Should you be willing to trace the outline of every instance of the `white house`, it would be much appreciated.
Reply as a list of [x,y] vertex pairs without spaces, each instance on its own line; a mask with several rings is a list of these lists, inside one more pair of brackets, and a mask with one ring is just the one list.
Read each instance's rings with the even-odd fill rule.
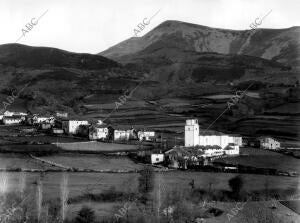
[[19,116],[25,117],[26,115],[27,117],[27,113],[23,112],[11,112],[7,110],[2,114],[0,116],[0,120],[3,120],[3,117]]
[[36,115],[32,117],[32,124],[39,124],[43,123],[54,124],[55,120],[56,119],[52,116],[46,117],[48,116],[40,116]]
[[164,161],[164,154],[151,154],[151,164],[153,164],[160,163]]
[[224,154],[224,150],[221,147],[217,146],[205,146],[207,147],[202,149],[203,153],[204,154],[200,156],[204,157],[207,157],[220,156]]
[[109,132],[109,130],[107,126],[99,125],[95,125],[97,126],[91,126],[89,129],[89,139],[92,140],[96,140],[98,139],[102,140],[108,138]]
[[61,112],[57,111],[55,115],[56,115],[57,118],[68,118],[68,113],[66,112]]
[[230,143],[224,150],[225,154],[228,155],[239,155],[239,145],[232,143]]
[[79,129],[79,126],[82,125],[87,125],[89,124],[88,121],[82,120],[83,121],[77,120],[69,120],[65,121],[62,121],[62,129],[63,129],[65,133],[70,134],[77,134]]
[[129,140],[129,139],[131,135],[131,131],[129,130],[114,130],[114,140]]
[[53,128],[52,131],[53,134],[63,134],[64,132],[64,130],[63,129]]
[[9,125],[20,124],[24,119],[24,117],[22,116],[4,116],[3,118],[3,122],[5,125]]
[[188,147],[193,147],[197,145],[204,146],[212,146],[216,145],[221,147],[223,150],[228,144],[233,143],[239,145],[237,146],[242,146],[242,137],[234,135],[228,135],[220,132],[212,131],[208,130],[200,133],[200,128],[197,119],[189,119],[191,120],[186,120],[185,131],[185,146]]
[[155,132],[153,131],[138,131],[138,139],[141,141],[149,141],[153,139],[154,139],[155,135]]
[[52,125],[49,123],[43,123],[40,125],[41,129],[46,130],[51,129]]
[[267,149],[276,150],[274,149],[279,149],[280,147],[280,142],[277,140],[271,137],[262,137],[258,140],[260,140],[260,148]]

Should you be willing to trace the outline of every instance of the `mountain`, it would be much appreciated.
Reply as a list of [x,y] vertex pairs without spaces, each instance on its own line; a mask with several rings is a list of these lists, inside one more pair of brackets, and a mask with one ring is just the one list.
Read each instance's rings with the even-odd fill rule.
[[[212,28],[204,26],[175,21],[165,21],[142,37],[133,37],[118,44],[99,54],[113,59],[129,67],[134,67],[142,69],[150,73],[151,80],[157,82],[157,87],[165,90],[159,92],[163,95],[166,91],[171,95],[173,91],[177,91],[178,87],[188,88],[192,87],[199,88],[204,83],[238,83],[251,80],[273,83],[295,83],[297,80],[296,75],[298,67],[299,58],[300,40],[298,37],[300,33],[300,27],[294,27],[287,29],[260,29],[253,31],[238,31]],[[184,89],[181,94],[186,95],[186,91]],[[152,91],[157,94],[160,93],[154,90]],[[177,95],[181,93],[176,92]]]
[[65,110],[74,115],[78,115],[82,113],[81,101],[85,97],[93,93],[103,95],[103,93],[119,95],[123,89],[138,82],[133,74],[127,79],[127,84],[124,84],[123,78],[128,76],[129,71],[125,69],[118,63],[102,56],[89,54],[75,53],[53,48],[45,47],[34,47],[17,44],[6,44],[0,46],[0,94],[3,103],[6,96],[11,96],[13,91],[18,92],[22,90],[16,102],[12,103],[8,109],[11,109],[19,103],[23,110],[28,110],[32,112],[47,113],[51,113],[56,110]]
[[199,52],[213,52],[221,54],[230,54],[247,55],[272,60],[294,66],[299,66],[300,62],[300,27],[293,27],[285,29],[257,29],[253,31],[247,30],[240,31],[212,28],[204,26],[177,21],[165,21],[142,37],[133,37],[122,42],[98,54],[122,62],[129,62],[131,57],[137,57],[158,49],[161,47],[168,48],[177,48],[184,50]]
[[[298,132],[300,125],[298,117],[300,113],[299,99],[300,43],[300,27],[294,27],[283,29],[232,30],[220,29],[177,21],[166,21],[161,24],[141,37],[132,37],[98,54],[112,59],[121,63],[126,67],[141,69],[149,74],[148,84],[144,84],[144,92],[138,92],[139,99],[147,98],[147,105],[151,104],[155,109],[172,116],[149,115],[142,121],[154,125],[154,123],[165,129],[175,125],[175,119],[181,120],[177,123],[183,123],[186,118],[194,117],[198,118],[202,128],[211,127],[211,123],[215,123],[213,128],[223,131],[234,131],[238,133],[254,135],[266,134],[284,138],[292,137],[294,139],[299,136]],[[242,91],[246,90],[250,93],[229,109],[225,107],[236,95],[237,90]]]
[[5,66],[10,66],[26,68],[45,68],[62,67],[91,70],[92,69],[102,69],[111,67],[118,66],[118,63],[102,56],[97,56],[89,54],[84,54],[74,53],[54,48],[46,47],[35,47],[27,46],[19,44],[7,44],[3,45],[0,45],[0,65]]

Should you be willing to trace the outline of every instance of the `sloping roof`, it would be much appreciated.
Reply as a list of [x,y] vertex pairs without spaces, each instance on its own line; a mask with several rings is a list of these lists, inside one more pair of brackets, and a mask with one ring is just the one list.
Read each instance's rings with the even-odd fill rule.
[[281,141],[271,136],[261,136],[256,139],[260,140],[261,139],[270,138],[278,142],[279,142]]
[[221,132],[213,130],[205,130],[207,131],[203,130],[200,130],[199,133],[200,136],[212,136],[216,135],[219,136],[226,135],[230,136],[241,137],[241,135],[237,134],[228,134]]
[[95,124],[91,125],[91,128],[108,128],[109,126],[105,124]]
[[217,135],[221,136],[222,135],[227,135],[225,134],[224,133],[213,130],[205,130],[207,131],[203,130],[200,130],[199,133],[200,136],[208,136]]
[[14,115],[12,116],[4,116],[3,119],[21,119],[24,117],[20,115]]

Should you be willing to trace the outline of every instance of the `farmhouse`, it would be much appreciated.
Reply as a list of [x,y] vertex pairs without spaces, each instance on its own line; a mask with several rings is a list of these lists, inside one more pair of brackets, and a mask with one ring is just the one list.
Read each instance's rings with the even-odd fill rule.
[[88,121],[82,120],[65,120],[67,121],[62,121],[62,128],[66,134],[77,134],[79,130],[80,125],[87,125],[89,124]]
[[150,156],[150,160],[151,164],[153,164],[162,163],[164,160],[164,154],[160,153],[152,153]]
[[89,139],[92,140],[103,140],[108,139],[109,133],[109,128],[105,125],[94,125],[89,128]]
[[205,157],[204,153],[202,149],[193,148],[191,147],[175,146],[174,148],[165,152],[165,159],[168,164],[169,167],[174,168],[180,168],[187,169],[189,165],[190,166],[198,166],[204,164],[205,159],[203,158]]
[[63,134],[64,133],[63,129],[53,128],[52,131],[53,134]]
[[27,116],[27,113],[23,112],[18,112],[12,111],[12,112],[7,110],[0,115],[0,120],[4,120],[2,119],[5,117],[20,116],[23,117]]
[[280,147],[280,142],[277,140],[271,137],[261,137],[259,138],[260,144],[260,148],[265,149],[269,149],[273,150],[281,148]]
[[51,129],[52,125],[49,123],[41,123],[40,127],[42,130],[46,130]]
[[67,112],[63,112],[57,111],[55,115],[57,118],[68,118],[68,113]]
[[24,122],[24,117],[22,116],[12,115],[14,116],[4,116],[3,118],[3,122],[5,125],[9,125],[20,124],[23,120]]
[[118,129],[120,130],[114,130],[114,140],[118,141],[119,140],[129,140],[130,136],[130,131],[126,130],[122,130]]
[[224,150],[225,155],[239,155],[239,147],[238,145],[233,143],[229,143],[229,144]]
[[213,146],[210,145],[206,146],[200,146],[199,148],[202,152],[203,150],[203,155],[200,155],[205,158],[207,157],[220,156],[224,155],[224,150],[219,146],[215,145]]
[[42,116],[34,115],[32,118],[32,124],[43,124],[41,123],[48,124],[54,124],[55,120],[56,119],[52,116]]
[[153,131],[138,131],[138,137],[139,141],[150,141],[154,140],[155,136],[155,132]]
[[242,146],[242,137],[235,135],[229,135],[219,132],[207,130],[209,131],[206,131],[200,132],[199,124],[197,119],[189,119],[191,120],[186,120],[185,131],[185,146],[188,147],[193,147],[198,145],[203,146],[213,146],[215,145],[219,146],[223,149],[229,145],[229,143],[233,143],[239,146]]
[[114,137],[113,137],[115,141],[120,141],[124,140],[137,139],[137,134],[135,129],[134,128],[128,129],[119,128],[114,130]]

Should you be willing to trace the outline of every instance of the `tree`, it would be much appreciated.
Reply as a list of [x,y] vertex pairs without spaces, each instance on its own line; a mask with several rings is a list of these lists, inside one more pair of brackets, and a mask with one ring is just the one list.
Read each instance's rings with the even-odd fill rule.
[[82,207],[78,214],[76,218],[76,222],[79,223],[91,223],[95,221],[95,214],[94,210],[93,210],[89,207],[83,206],[85,207]]
[[228,181],[228,182],[233,194],[237,199],[239,195],[244,183],[242,178],[240,177],[242,176],[237,176],[232,178]]
[[154,172],[152,168],[147,166],[148,167],[144,167],[140,172],[140,175],[138,179],[139,184],[138,186],[138,190],[142,195],[143,198],[147,197],[148,193],[152,191],[154,187]]

